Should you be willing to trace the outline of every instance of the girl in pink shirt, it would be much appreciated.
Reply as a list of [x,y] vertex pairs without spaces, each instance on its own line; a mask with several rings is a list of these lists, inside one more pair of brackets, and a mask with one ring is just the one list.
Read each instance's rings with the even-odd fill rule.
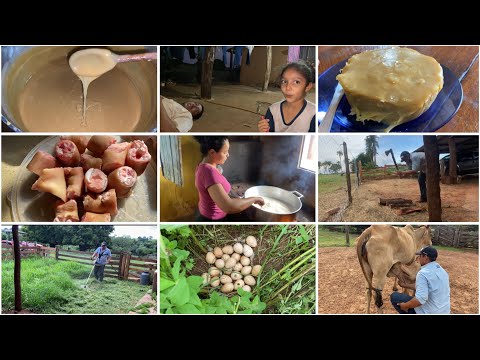
[[264,205],[264,200],[260,197],[253,197],[242,199],[231,199],[228,194],[231,189],[231,185],[218,169],[216,165],[223,165],[229,156],[229,142],[227,136],[198,136],[195,137],[200,144],[203,158],[202,162],[197,166],[195,174],[195,185],[199,193],[199,212],[203,218],[198,220],[204,220],[208,221],[212,220],[217,221],[225,220],[227,215],[241,212],[253,204]]

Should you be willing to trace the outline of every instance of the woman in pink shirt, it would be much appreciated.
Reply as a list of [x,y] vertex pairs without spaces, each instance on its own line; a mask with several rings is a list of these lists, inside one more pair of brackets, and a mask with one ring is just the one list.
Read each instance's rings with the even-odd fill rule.
[[227,136],[198,136],[195,137],[200,144],[203,157],[202,162],[197,166],[195,174],[195,184],[199,194],[199,211],[201,216],[196,220],[213,221],[217,221],[228,220],[227,215],[239,213],[254,204],[264,205],[264,200],[260,197],[253,197],[242,199],[231,199],[228,194],[231,189],[231,185],[218,169],[217,166],[225,163],[229,156],[229,142]]

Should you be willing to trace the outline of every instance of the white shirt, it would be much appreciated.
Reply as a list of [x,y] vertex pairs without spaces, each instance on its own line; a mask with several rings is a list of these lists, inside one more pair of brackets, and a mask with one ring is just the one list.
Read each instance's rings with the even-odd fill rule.
[[162,103],[165,110],[170,119],[174,122],[179,132],[188,132],[192,128],[193,124],[193,118],[191,113],[185,108],[180,104],[173,100],[168,98],[162,97]]

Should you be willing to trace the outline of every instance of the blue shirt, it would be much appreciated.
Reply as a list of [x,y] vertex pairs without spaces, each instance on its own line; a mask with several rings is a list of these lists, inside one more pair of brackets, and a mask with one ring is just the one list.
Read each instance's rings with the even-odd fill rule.
[[410,156],[412,163],[412,170],[414,170],[420,172],[426,172],[426,166],[425,153],[421,152],[411,152]]
[[99,247],[95,250],[94,254],[97,253],[98,255],[96,262],[95,262],[96,264],[105,265],[107,262],[108,257],[111,257],[112,255],[110,251],[111,250],[106,247],[103,251],[101,247]]
[[449,277],[447,272],[435,261],[434,261],[422,266],[416,277],[416,290],[415,297],[422,305],[414,309],[417,314],[450,314],[450,296]]

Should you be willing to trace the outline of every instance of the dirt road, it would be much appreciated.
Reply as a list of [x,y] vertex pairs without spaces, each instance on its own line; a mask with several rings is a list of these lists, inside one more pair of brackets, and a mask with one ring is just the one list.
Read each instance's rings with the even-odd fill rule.
[[[320,247],[318,257],[318,314],[361,314],[366,313],[365,280],[358,261],[354,247],[347,248],[333,247],[324,248]],[[438,261],[449,274],[451,291],[451,314],[478,314],[479,310],[478,294],[478,253],[440,250]],[[397,313],[390,302],[389,297],[392,292],[393,278],[389,278],[383,291],[384,313]],[[371,312],[376,313],[374,302],[372,298]]]

